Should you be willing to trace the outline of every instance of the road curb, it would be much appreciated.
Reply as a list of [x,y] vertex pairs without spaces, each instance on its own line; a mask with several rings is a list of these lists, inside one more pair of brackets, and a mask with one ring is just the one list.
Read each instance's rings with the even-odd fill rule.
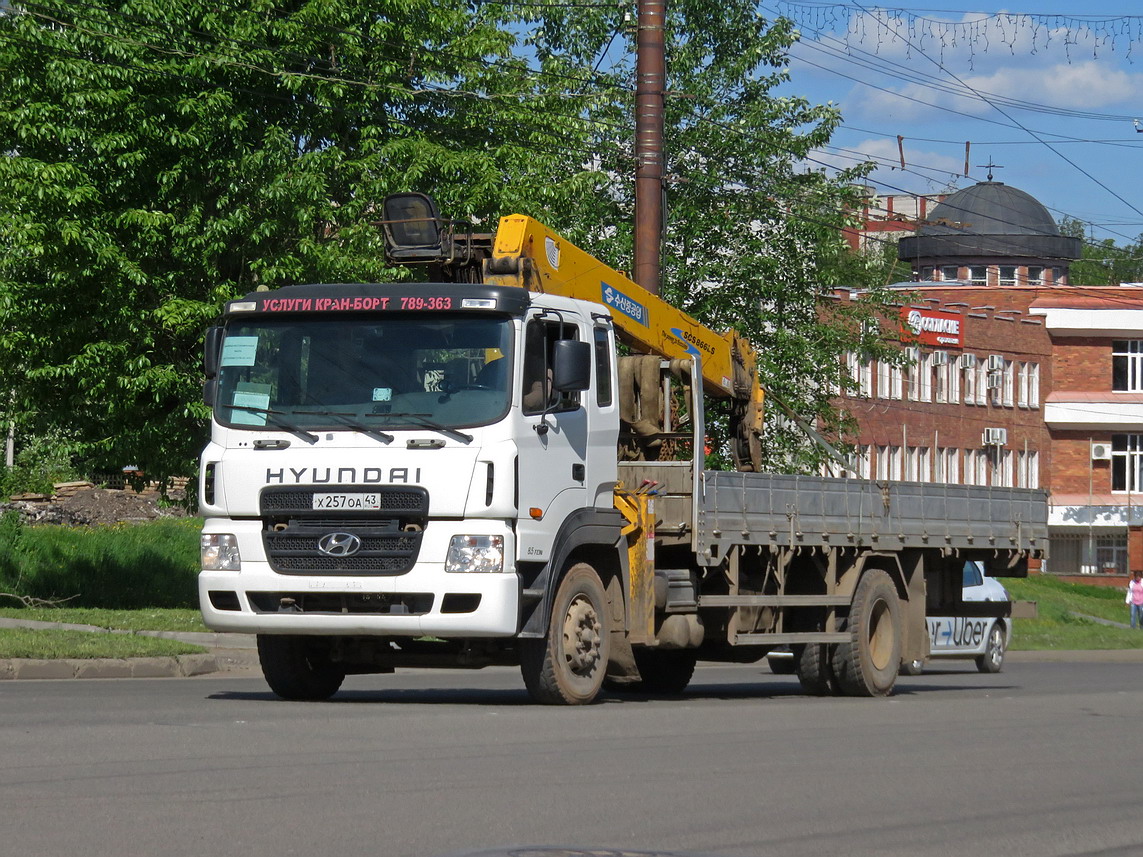
[[185,678],[249,668],[257,666],[256,658],[244,650],[230,650],[207,653],[173,656],[112,659],[0,659],[0,680],[32,680],[154,678]]

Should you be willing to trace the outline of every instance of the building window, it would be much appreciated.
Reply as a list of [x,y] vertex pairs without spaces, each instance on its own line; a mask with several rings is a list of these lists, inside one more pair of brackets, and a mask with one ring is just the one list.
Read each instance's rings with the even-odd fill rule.
[[1024,408],[1034,408],[1039,406],[1039,364],[1022,362],[1018,366],[1017,389],[1017,406]]
[[890,367],[890,398],[897,400],[903,399],[903,371],[901,367],[895,365]]
[[948,360],[947,353],[943,358],[943,362],[936,362],[938,358],[934,357],[936,378],[935,389],[935,401],[938,403],[945,403],[949,402],[949,388],[950,376],[955,375],[955,371],[950,370],[951,365]]
[[959,279],[959,268],[956,266],[941,266],[941,279],[944,281],[954,281]]
[[[975,403],[979,405],[987,405],[990,392],[994,392],[998,387],[994,386],[990,383],[995,375],[988,370],[987,362],[982,360],[977,363],[977,381]],[[999,379],[998,373],[995,377]]]
[[876,466],[877,478],[883,480],[892,480],[897,481],[902,479],[903,451],[901,447],[891,446],[878,446]]
[[1038,471],[1038,451],[1022,451],[1018,451],[1017,469],[1017,487],[1034,489],[1039,488]]
[[934,277],[934,268],[930,266],[925,266],[920,269],[920,279],[923,281],[932,281]]
[[1113,492],[1139,492],[1143,479],[1143,434],[1112,434],[1112,453],[1111,466],[1112,488]]
[[907,448],[905,478],[909,481],[923,481],[928,482],[930,478],[930,449],[921,447],[911,447]]
[[941,483],[955,484],[959,482],[959,450],[955,448],[937,448],[934,460],[935,471],[934,476],[934,481]]
[[1127,575],[1128,554],[1127,539],[1126,534],[1115,534],[1106,536],[1096,536],[1095,541],[1095,556],[1098,572],[1108,574]]
[[1003,287],[1008,286],[1015,286],[1017,283],[1016,275],[1017,269],[1015,266],[999,266],[999,286]]
[[1013,478],[1014,474],[1012,450],[1001,448],[995,448],[990,457],[991,485],[999,487],[1013,487]]
[[1143,391],[1143,340],[1117,340],[1112,342],[1112,391],[1131,392]]
[[970,278],[971,285],[983,286],[987,285],[987,266],[973,266],[969,268]]
[[968,405],[975,404],[977,396],[978,374],[977,367],[975,361],[966,363],[963,371],[964,383],[964,403]]
[[1027,279],[1028,285],[1035,286],[1040,286],[1044,285],[1044,268],[1040,266],[1029,266],[1027,269]]
[[1052,277],[1052,285],[1060,285],[1064,283],[1064,269],[1061,267],[1051,267]]
[[984,450],[968,449],[964,453],[964,484],[984,486],[988,485],[988,473],[990,466],[988,455]]
[[1014,403],[1014,393],[1016,369],[1015,363],[1011,361],[1006,361],[1002,378],[1002,402],[1005,407],[1013,407]]
[[852,383],[847,390],[849,394],[864,398],[872,397],[872,366],[870,362],[862,359],[860,355],[851,352],[847,354],[847,366],[850,379]]

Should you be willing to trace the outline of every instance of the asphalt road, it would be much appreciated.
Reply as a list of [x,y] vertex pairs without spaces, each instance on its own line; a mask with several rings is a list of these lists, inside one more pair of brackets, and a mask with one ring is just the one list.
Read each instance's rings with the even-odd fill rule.
[[17,857],[181,855],[435,857],[517,845],[572,846],[711,855],[878,855],[1002,855],[1134,857],[1143,853],[1142,663],[1010,663],[1001,675],[980,675],[968,663],[900,681],[897,695],[887,700],[820,699],[801,696],[795,679],[770,675],[767,666],[701,667],[688,694],[668,700],[613,696],[590,708],[562,709],[531,706],[515,670],[420,672],[350,679],[335,701],[322,704],[285,703],[272,698],[257,675],[194,679],[7,682],[0,686],[0,853]]

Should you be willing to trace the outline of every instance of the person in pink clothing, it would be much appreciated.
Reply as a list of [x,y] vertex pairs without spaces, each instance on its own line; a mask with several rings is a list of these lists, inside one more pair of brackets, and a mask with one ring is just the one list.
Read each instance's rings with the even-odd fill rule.
[[1137,570],[1132,573],[1132,578],[1129,582],[1127,589],[1126,602],[1129,606],[1131,628],[1143,628],[1143,572]]

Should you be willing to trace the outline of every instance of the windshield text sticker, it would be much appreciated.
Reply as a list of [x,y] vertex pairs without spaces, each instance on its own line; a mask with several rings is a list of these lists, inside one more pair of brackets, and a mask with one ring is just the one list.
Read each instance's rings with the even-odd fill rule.
[[221,367],[247,367],[255,365],[258,342],[258,336],[230,336],[225,339],[221,357]]

